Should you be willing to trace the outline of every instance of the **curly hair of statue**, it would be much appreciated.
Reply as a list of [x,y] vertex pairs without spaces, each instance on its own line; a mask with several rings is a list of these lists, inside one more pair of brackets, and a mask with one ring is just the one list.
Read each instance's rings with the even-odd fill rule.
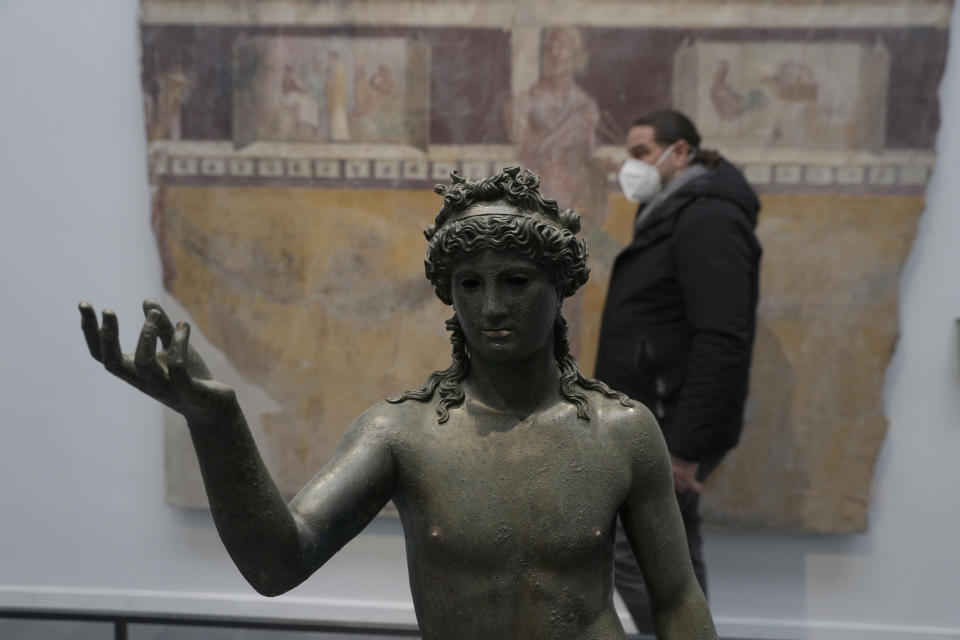
[[[518,166],[510,166],[489,179],[467,180],[453,170],[450,185],[436,185],[434,191],[443,197],[443,205],[434,222],[423,231],[428,241],[425,271],[439,299],[446,304],[452,304],[450,279],[454,264],[463,258],[489,250],[502,252],[528,259],[547,270],[562,298],[571,296],[588,278],[586,243],[575,235],[580,229],[580,215],[572,209],[560,210],[556,201],[545,198],[539,192],[539,176]],[[460,405],[465,399],[461,384],[471,369],[465,336],[455,313],[446,323],[452,345],[452,364],[446,369],[433,372],[418,389],[407,391],[387,402],[398,403],[407,400],[428,401],[436,392],[439,396],[436,410],[439,424],[448,421],[450,409]],[[554,330],[554,354],[560,373],[560,395],[576,407],[578,418],[589,421],[588,400],[576,387],[595,391],[618,401],[625,406],[632,406],[629,399],[600,381],[584,377],[570,351],[567,321],[558,312]],[[480,215],[457,216],[476,204],[503,202],[514,206],[521,214],[491,212]]]

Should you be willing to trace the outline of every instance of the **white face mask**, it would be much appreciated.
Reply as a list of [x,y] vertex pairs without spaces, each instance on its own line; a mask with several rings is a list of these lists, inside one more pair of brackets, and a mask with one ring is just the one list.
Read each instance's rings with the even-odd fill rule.
[[666,149],[653,164],[633,158],[628,158],[621,167],[618,177],[621,188],[628,201],[633,202],[643,202],[648,200],[659,192],[661,188],[661,178],[657,168],[673,149],[677,143],[675,142]]

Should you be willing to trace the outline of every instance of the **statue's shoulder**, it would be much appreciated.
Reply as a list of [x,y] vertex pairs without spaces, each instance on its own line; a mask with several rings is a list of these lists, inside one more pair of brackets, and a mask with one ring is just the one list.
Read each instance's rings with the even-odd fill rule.
[[602,429],[612,437],[616,439],[625,447],[644,449],[650,442],[650,438],[662,438],[662,434],[655,418],[646,406],[636,400],[630,400],[624,404],[620,399],[610,397],[598,391],[590,391],[586,393],[592,409],[591,412]]
[[365,411],[356,420],[354,425],[372,434],[379,434],[388,437],[399,434],[409,435],[411,430],[422,424],[428,418],[435,415],[434,401],[406,401],[398,403],[394,403],[384,400],[372,406]]

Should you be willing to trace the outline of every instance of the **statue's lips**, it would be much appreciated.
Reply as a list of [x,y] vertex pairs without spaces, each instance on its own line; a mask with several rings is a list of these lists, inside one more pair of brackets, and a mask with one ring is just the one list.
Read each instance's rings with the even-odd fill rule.
[[483,334],[488,337],[495,338],[503,338],[508,337],[511,333],[511,329],[493,329],[491,330],[483,330]]

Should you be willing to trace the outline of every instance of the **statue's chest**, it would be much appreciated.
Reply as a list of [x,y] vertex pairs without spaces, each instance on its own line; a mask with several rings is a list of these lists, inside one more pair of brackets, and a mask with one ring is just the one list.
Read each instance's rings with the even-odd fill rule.
[[597,551],[609,543],[615,515],[630,488],[630,473],[623,454],[612,449],[592,431],[579,425],[570,429],[541,429],[521,424],[515,429],[485,433],[436,429],[415,448],[403,452],[400,467],[419,471],[401,477],[401,494],[407,516],[407,536],[414,536],[418,548],[429,553],[453,554],[463,559],[475,556],[513,561],[520,557],[563,563]]

